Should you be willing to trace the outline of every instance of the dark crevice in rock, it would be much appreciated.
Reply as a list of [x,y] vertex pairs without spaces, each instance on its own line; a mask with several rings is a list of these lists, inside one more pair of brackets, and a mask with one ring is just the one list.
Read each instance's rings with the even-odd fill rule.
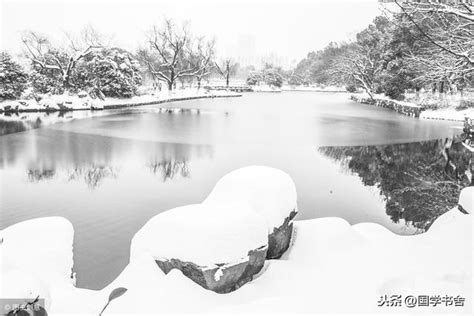
[[292,219],[298,214],[295,208],[285,220],[283,224],[279,227],[274,229],[272,233],[268,237],[268,245],[267,259],[279,259],[285,252],[289,248],[291,240],[293,228]]

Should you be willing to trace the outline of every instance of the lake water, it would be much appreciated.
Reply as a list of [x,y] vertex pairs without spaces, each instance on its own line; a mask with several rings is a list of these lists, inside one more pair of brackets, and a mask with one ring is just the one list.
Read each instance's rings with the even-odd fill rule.
[[[419,214],[407,216],[393,205],[386,205],[387,197],[401,185],[417,185],[416,181],[394,178],[387,184],[386,170],[396,175],[406,174],[412,167],[430,163],[440,165],[444,163],[437,157],[447,139],[460,132],[461,123],[420,120],[371,106],[352,103],[345,94],[286,92],[245,94],[242,98],[206,99],[166,104],[167,107],[181,107],[200,110],[199,114],[190,112],[164,113],[157,110],[161,105],[122,110],[100,112],[92,117],[71,120],[76,114],[68,114],[71,118],[57,117],[55,124],[54,114],[29,124],[0,120],[4,135],[0,136],[1,228],[29,219],[44,216],[64,216],[72,222],[75,230],[74,259],[78,286],[95,289],[103,288],[118,275],[128,262],[131,238],[151,217],[170,208],[202,201],[219,178],[231,170],[253,164],[277,167],[289,173],[296,183],[300,213],[297,219],[305,219],[332,216],[342,217],[351,223],[370,222],[378,223],[399,234],[413,234],[425,230],[435,213],[420,219]],[[383,159],[374,159],[391,152],[398,158],[397,169]],[[446,203],[453,203],[457,197],[453,188]],[[354,164],[355,157],[368,165]],[[412,145],[395,145],[410,142],[424,142]],[[429,155],[430,161],[418,158]]]

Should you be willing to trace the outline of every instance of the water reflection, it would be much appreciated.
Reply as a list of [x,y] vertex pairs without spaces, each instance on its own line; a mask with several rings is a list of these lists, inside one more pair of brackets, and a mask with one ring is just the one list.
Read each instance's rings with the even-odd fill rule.
[[117,177],[117,170],[110,166],[97,166],[93,165],[93,166],[86,168],[77,167],[73,169],[73,170],[69,172],[68,181],[78,180],[79,179],[83,179],[89,189],[93,190],[101,184],[105,178],[113,178],[113,179]]
[[190,177],[190,173],[188,163],[184,158],[180,160],[171,160],[153,161],[148,164],[148,166],[152,173],[156,175],[161,175],[162,181],[165,182],[174,178],[179,174],[182,178],[186,178]]
[[364,185],[377,187],[386,202],[385,212],[395,224],[402,219],[408,224],[412,225],[421,231],[426,231],[437,217],[456,205],[460,190],[464,187],[472,184],[472,176],[470,168],[470,153],[464,148],[460,142],[452,139],[439,140],[405,144],[377,146],[333,147],[319,147],[319,152],[337,161],[346,173],[355,173],[360,177]]
[[77,111],[73,112],[62,111],[60,112],[37,112],[15,113],[6,113],[0,114],[0,136],[15,133],[21,132],[46,126],[54,124],[68,122],[73,120],[86,118],[108,114],[108,112]]
[[56,172],[55,170],[45,169],[43,170],[28,170],[27,173],[27,177],[29,182],[39,182],[41,181],[50,179],[55,176]]

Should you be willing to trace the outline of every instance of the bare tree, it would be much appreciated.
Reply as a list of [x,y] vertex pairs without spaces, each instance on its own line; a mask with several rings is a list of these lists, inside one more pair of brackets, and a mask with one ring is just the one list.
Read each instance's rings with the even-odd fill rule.
[[352,44],[349,50],[337,58],[329,72],[329,74],[335,76],[339,82],[337,83],[353,84],[361,88],[373,99],[376,88],[375,84],[376,78],[381,71],[380,62],[375,55],[368,51],[368,48],[357,44]]
[[234,75],[237,69],[238,65],[239,64],[235,62],[231,59],[229,58],[224,60],[220,63],[220,66],[216,61],[215,66],[215,67],[218,73],[225,79],[227,88],[229,87],[230,79],[231,76]]
[[214,48],[215,44],[215,40],[207,41],[202,37],[197,39],[195,48],[193,48],[191,62],[194,66],[198,69],[195,75],[197,81],[198,91],[201,87],[202,79],[210,74],[213,66],[213,60],[215,52]]
[[192,37],[186,25],[184,25],[180,28],[171,20],[167,19],[161,28],[154,26],[148,35],[147,48],[139,50],[140,59],[146,64],[148,70],[155,79],[166,83],[170,92],[172,90],[177,80],[184,77],[192,77],[203,71],[204,64],[194,64],[190,63],[192,50]]
[[65,48],[55,48],[46,36],[32,31],[26,31],[22,37],[22,41],[25,47],[26,56],[32,61],[33,65],[41,70],[48,70],[53,72],[57,72],[60,76],[62,85],[65,91],[72,87],[71,76],[79,61],[87,56],[96,49],[103,47],[100,35],[91,27],[86,27],[81,33],[79,39],[75,39],[71,36],[68,37],[69,43]]

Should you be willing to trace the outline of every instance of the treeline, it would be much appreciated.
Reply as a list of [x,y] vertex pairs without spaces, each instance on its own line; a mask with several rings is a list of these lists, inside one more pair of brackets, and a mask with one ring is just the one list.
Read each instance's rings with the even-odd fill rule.
[[384,94],[394,99],[403,99],[405,91],[410,90],[418,91],[422,89],[440,93],[464,91],[474,86],[474,7],[472,1],[442,1],[427,0],[423,1],[384,1],[394,3],[398,9],[394,12],[386,11],[385,15],[377,17],[367,28],[357,34],[355,41],[347,43],[332,43],[322,50],[310,53],[298,64],[289,80],[290,84],[344,85],[350,92],[362,88],[371,98],[376,94]]
[[230,58],[216,59],[214,40],[192,34],[188,25],[179,25],[170,20],[166,20],[160,25],[152,26],[144,36],[141,48],[134,52],[130,52],[122,48],[109,45],[106,38],[91,27],[87,27],[77,35],[67,35],[60,45],[55,44],[45,35],[32,31],[24,32],[21,38],[24,49],[23,58],[27,60],[24,67],[12,59],[11,55],[6,52],[0,52],[0,98],[5,99],[26,98],[47,93],[56,94],[86,92],[93,97],[130,97],[137,94],[137,90],[145,78],[151,78],[155,87],[171,90],[175,89],[178,83],[196,83],[200,89],[202,80],[212,74],[223,77],[228,87],[232,75],[236,72],[239,65]]

